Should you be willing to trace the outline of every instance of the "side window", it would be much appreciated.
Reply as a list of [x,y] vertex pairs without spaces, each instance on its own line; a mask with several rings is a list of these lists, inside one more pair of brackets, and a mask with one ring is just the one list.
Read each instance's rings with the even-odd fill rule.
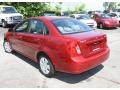
[[43,22],[36,20],[31,20],[30,28],[29,32],[35,34],[47,34],[48,33],[48,29],[47,28],[44,24]]
[[30,22],[26,21],[22,23],[14,30],[17,32],[27,32],[28,27],[29,23]]

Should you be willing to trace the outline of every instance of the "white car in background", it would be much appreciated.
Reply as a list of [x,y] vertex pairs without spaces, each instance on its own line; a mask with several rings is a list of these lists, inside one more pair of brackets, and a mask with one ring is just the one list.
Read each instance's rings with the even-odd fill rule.
[[6,27],[7,25],[11,25],[16,24],[23,20],[23,15],[17,12],[18,11],[14,8],[16,7],[10,6],[0,5],[0,25],[2,25],[2,27]]
[[74,18],[79,20],[85,24],[93,28],[96,28],[97,26],[97,24],[95,20],[91,19],[88,15],[84,14],[72,14],[70,17]]

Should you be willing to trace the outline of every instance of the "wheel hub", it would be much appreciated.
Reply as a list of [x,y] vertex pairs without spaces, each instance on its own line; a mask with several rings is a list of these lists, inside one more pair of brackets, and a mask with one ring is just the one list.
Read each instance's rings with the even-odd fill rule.
[[40,60],[40,67],[43,73],[45,74],[49,74],[50,70],[50,66],[48,60],[44,57],[43,56]]

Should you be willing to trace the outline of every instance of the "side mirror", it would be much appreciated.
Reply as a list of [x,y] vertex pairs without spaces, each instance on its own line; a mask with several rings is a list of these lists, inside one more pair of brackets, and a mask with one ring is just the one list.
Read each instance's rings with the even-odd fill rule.
[[13,32],[13,28],[9,28],[8,31],[9,32]]

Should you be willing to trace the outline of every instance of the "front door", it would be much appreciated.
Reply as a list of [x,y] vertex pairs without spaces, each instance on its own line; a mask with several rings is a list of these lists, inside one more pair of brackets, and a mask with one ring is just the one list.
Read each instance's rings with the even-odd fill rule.
[[24,36],[22,38],[24,39],[22,41],[24,44],[23,50],[25,55],[29,57],[34,60],[35,60],[37,51],[40,50],[40,47],[41,49],[44,44],[45,44],[46,38],[47,35],[44,34],[48,34],[44,32],[48,30],[47,29],[43,22],[38,20],[31,19],[30,22],[29,29],[27,33],[21,36]]

